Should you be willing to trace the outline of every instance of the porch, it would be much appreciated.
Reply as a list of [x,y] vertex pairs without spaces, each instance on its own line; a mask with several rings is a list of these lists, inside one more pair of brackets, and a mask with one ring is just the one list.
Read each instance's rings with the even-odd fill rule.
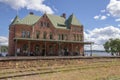
[[84,56],[84,45],[87,44],[92,45],[92,42],[86,42],[76,41],[56,40],[39,39],[23,38],[16,38],[14,39],[15,41],[15,56]]

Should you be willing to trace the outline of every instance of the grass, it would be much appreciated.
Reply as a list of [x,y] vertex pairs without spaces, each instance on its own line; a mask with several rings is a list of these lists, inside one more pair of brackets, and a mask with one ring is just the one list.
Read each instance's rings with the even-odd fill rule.
[[[13,70],[12,68],[5,70],[7,69],[2,70],[1,68],[0,72],[1,76],[8,75],[11,73],[16,74],[22,73],[21,74],[24,72],[27,73],[38,72],[38,74],[36,75],[20,77],[13,77],[8,79],[13,80],[28,80],[26,79],[33,80],[120,80],[120,59],[97,59],[95,60],[69,60],[63,61],[65,60],[59,61],[45,61],[47,62],[36,61],[36,63],[33,63],[33,67],[30,63],[27,62],[28,65],[25,64],[23,68],[23,66],[21,66],[21,62],[17,62],[19,63],[16,63],[17,68],[16,66]],[[44,73],[41,73],[46,71],[50,73],[46,73],[42,74]],[[15,63],[13,63],[9,64],[12,66],[14,65],[11,65]],[[24,62],[22,62],[22,63],[26,63]],[[39,63],[39,67],[38,65]]]

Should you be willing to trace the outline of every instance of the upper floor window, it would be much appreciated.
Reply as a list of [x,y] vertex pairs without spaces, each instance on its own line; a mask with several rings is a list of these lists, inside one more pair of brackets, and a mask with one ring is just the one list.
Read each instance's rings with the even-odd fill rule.
[[62,35],[58,34],[58,40],[61,40],[61,36]]
[[50,39],[53,39],[53,35],[50,31]]
[[40,37],[40,32],[38,31],[36,31],[36,38],[39,39]]
[[45,31],[43,34],[43,39],[46,39],[47,37],[47,33]]
[[76,41],[76,34],[72,35],[74,36],[74,41]]
[[22,31],[22,37],[25,38],[26,36],[26,32],[24,31]]
[[81,34],[79,40],[82,41],[83,40],[83,36]]
[[69,35],[65,34],[65,40],[68,40],[68,36]]
[[47,27],[49,27],[49,23],[47,23]]
[[30,38],[30,31],[22,31],[22,38]]
[[75,35],[77,36],[77,41],[79,41],[79,36],[80,38],[79,34]]
[[27,38],[30,38],[30,31],[27,31]]
[[41,26],[43,26],[43,22],[41,22]]
[[62,40],[64,40],[64,34],[62,34],[61,38],[62,36]]
[[45,21],[44,24],[45,28],[47,25],[47,23]]

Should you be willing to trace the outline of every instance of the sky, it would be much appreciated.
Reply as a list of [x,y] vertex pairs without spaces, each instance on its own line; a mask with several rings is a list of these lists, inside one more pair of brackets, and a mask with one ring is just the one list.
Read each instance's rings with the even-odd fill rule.
[[[0,45],[8,45],[9,26],[12,21],[17,14],[20,18],[24,18],[29,12],[34,12],[34,14],[40,16],[44,14],[45,12],[51,14],[57,15],[61,15],[62,13],[66,13],[67,17],[69,17],[69,15],[73,14],[77,17],[80,22],[80,23],[84,25],[84,35],[85,41],[90,41],[94,42],[93,49],[96,50],[104,50],[103,44],[108,40],[111,38],[120,38],[120,0],[82,0],[0,0],[0,31]],[[89,46],[86,46],[86,50],[88,47]]]

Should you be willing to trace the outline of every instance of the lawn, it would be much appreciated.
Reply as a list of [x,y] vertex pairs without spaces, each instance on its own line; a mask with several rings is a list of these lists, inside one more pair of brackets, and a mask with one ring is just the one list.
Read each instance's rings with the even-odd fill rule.
[[[68,60],[62,61],[52,61],[54,62],[50,61],[50,62],[48,61],[44,63],[41,64],[43,64],[41,68],[39,65],[39,67],[34,65],[34,67],[28,67],[25,69],[24,67],[25,71],[27,69],[29,69],[28,73],[33,73],[30,71],[37,72],[39,73],[35,75],[34,75],[18,77],[13,77],[8,79],[13,80],[29,80],[27,79],[32,80],[120,80],[120,59],[94,59],[96,60],[92,59],[94,60],[70,60],[66,61]],[[14,69],[13,68],[13,72],[15,72],[16,69],[18,71],[16,72],[22,72],[18,69],[20,68],[18,68]],[[46,73],[42,73],[41,71],[46,71]],[[8,73],[3,73],[6,74]],[[43,67],[44,65],[44,69]],[[18,73],[16,73],[14,73],[16,74]],[[62,63],[64,64],[61,64]],[[8,71],[9,73],[9,70]]]

